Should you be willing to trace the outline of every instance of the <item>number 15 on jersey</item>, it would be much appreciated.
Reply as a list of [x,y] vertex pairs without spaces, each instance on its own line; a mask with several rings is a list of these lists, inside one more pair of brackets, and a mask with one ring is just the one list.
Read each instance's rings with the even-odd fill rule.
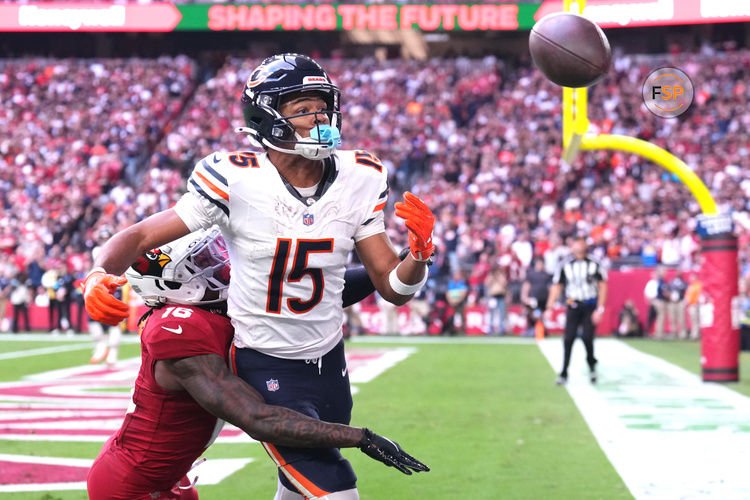
[[281,313],[284,282],[300,282],[306,275],[311,277],[313,285],[312,297],[306,298],[288,298],[285,305],[293,312],[297,314],[303,314],[314,308],[322,299],[325,283],[322,268],[310,267],[308,261],[310,254],[317,253],[333,253],[333,239],[303,239],[297,240],[291,267],[287,274],[287,269],[292,243],[291,239],[278,238],[275,253],[269,276],[266,312],[277,314]]

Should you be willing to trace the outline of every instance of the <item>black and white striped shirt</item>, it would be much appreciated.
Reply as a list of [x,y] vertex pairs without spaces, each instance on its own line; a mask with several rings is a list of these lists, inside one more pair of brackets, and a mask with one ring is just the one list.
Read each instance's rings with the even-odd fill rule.
[[577,260],[572,256],[558,265],[553,278],[553,283],[564,285],[566,295],[569,300],[580,301],[592,301],[597,299],[598,293],[598,283],[601,281],[607,281],[607,272],[598,260],[587,256],[584,260]]

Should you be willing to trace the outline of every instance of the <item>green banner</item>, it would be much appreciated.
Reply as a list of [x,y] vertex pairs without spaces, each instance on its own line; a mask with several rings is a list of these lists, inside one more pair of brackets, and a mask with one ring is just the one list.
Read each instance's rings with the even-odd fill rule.
[[534,25],[534,16],[542,3],[504,3],[422,4],[212,4],[199,4],[177,5],[182,17],[175,30],[250,31],[343,30],[383,30],[390,31],[413,28],[425,31],[476,31],[499,30],[528,30]]

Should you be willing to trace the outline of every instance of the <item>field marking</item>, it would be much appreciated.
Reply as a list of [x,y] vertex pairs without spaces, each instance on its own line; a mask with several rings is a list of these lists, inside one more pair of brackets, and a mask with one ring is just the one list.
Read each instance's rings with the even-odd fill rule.
[[59,491],[86,490],[87,486],[86,482],[82,481],[78,482],[44,483],[44,484],[33,483],[27,484],[20,484],[0,485],[0,492],[4,493],[17,492]]
[[513,336],[490,337],[484,336],[452,337],[443,337],[405,336],[401,337],[391,336],[382,336],[374,335],[372,336],[359,336],[351,337],[346,341],[356,344],[360,343],[393,344],[490,344],[517,345],[530,345],[535,343],[534,338]]
[[[0,341],[12,341],[10,342],[29,341],[60,342],[85,342],[89,343],[94,342],[88,333],[76,334],[72,336],[67,336],[66,334],[54,335],[48,332],[41,332],[39,333],[26,333],[20,334],[4,333],[0,333]],[[134,334],[129,334],[121,336],[121,343],[139,343],[140,341],[138,336]]]
[[[750,399],[719,384],[703,382],[698,376],[657,357],[646,354],[615,339],[596,340],[596,355],[600,362],[598,368],[599,384],[589,384],[584,348],[580,342],[574,345],[567,389],[605,454],[636,499],[750,499],[750,483],[747,479],[746,465],[750,459]],[[560,339],[547,339],[538,345],[556,372],[562,362],[562,343]]]
[[[187,474],[191,481],[198,477],[197,485],[215,485],[255,460],[251,458],[236,458],[232,459],[210,459],[199,464]],[[23,455],[0,454],[0,462],[10,462],[27,464],[50,465],[64,467],[78,467],[82,469],[89,469],[94,459],[85,459],[58,457],[46,457]],[[76,490],[85,490],[87,486],[85,481],[70,481],[66,482],[34,483],[28,484],[8,484],[0,485],[0,492],[26,492]]]
[[350,383],[366,383],[371,381],[390,368],[417,352],[417,348],[410,348],[390,348],[384,351],[375,350],[378,357],[373,360],[368,360],[364,363],[357,363],[357,357],[366,357],[361,354],[363,351],[348,353],[347,360],[347,368],[350,369]]
[[85,345],[72,345],[56,346],[41,348],[31,349],[20,351],[14,351],[0,354],[0,360],[14,359],[19,358],[61,353],[77,350],[92,349],[91,345],[87,344]]

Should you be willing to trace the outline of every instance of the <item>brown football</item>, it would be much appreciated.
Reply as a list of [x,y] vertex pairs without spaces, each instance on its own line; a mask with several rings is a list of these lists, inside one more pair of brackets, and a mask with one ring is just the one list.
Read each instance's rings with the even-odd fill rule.
[[579,15],[568,13],[556,13],[545,16],[534,25],[530,33],[529,42],[530,53],[535,64],[544,75],[555,84],[567,87],[585,87],[595,84],[605,77],[611,63],[611,51],[609,43],[603,31],[593,22]]

